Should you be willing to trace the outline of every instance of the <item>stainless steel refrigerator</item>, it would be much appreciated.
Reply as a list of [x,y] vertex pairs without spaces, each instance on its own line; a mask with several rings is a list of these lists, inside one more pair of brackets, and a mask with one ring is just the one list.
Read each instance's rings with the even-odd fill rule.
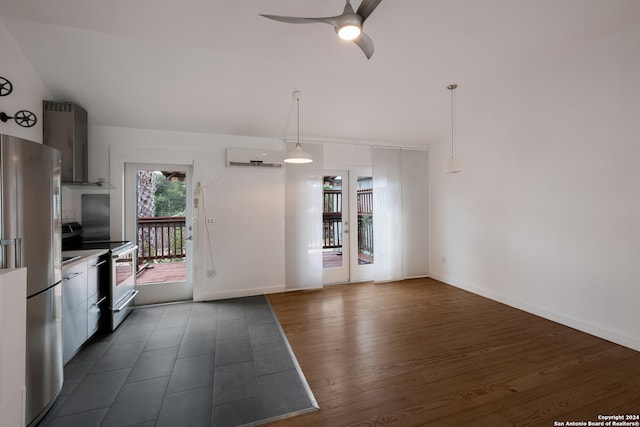
[[35,425],[51,406],[62,388],[63,380],[61,317],[61,194],[60,182],[61,166],[60,152],[56,149],[33,142],[6,135],[0,135],[0,266],[4,268],[27,267],[26,388],[26,425]]

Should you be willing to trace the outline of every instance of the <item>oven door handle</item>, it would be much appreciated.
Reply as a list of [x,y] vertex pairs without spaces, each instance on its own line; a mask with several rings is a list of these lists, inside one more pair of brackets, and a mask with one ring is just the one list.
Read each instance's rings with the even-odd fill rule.
[[134,290],[131,294],[126,300],[126,301],[122,303],[119,307],[114,308],[111,310],[115,313],[119,312],[128,306],[129,304],[135,297],[139,292],[138,290]]
[[116,259],[132,252],[138,249],[138,246],[136,245],[122,252],[114,253],[112,254],[112,258],[115,259]]

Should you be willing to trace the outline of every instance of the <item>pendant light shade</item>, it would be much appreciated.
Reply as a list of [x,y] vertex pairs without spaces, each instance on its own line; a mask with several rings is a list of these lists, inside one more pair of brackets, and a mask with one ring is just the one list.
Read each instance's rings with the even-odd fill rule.
[[445,159],[444,165],[445,173],[457,173],[462,172],[460,160],[456,158]]
[[299,164],[306,163],[310,163],[313,161],[312,157],[310,153],[304,151],[300,143],[300,104],[301,92],[297,91],[293,94],[297,104],[297,141],[294,150],[290,151],[285,154],[284,162],[289,163],[294,163]]
[[313,161],[310,153],[303,151],[300,143],[297,142],[294,150],[287,152],[284,161],[288,163],[295,163],[299,164],[306,163],[310,163]]
[[451,91],[451,154],[450,158],[445,160],[444,165],[444,170],[446,174],[457,173],[462,172],[460,159],[455,158],[454,151],[455,129],[455,96],[454,92],[457,87],[457,84],[452,84],[446,87]]

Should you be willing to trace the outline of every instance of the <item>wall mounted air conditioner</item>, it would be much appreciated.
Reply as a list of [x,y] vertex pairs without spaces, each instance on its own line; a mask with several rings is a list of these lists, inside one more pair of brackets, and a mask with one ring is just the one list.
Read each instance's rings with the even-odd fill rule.
[[279,151],[267,150],[256,150],[228,148],[227,147],[226,154],[227,161],[226,162],[227,167],[239,166],[254,167],[281,168],[283,161],[283,153]]

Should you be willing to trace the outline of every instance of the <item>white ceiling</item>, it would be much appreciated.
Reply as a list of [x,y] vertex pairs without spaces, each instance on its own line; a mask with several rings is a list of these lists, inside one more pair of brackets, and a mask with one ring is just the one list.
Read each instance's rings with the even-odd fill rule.
[[445,87],[452,82],[460,85],[456,93],[459,109],[490,93],[502,80],[526,76],[527,69],[605,37],[630,25],[640,25],[640,0],[384,0],[365,24],[365,30],[375,43],[375,53],[369,61],[355,44],[338,40],[332,28],[324,24],[292,25],[264,19],[259,13],[312,17],[340,15],[345,1],[341,0],[1,0],[0,18],[55,100],[75,101],[89,110],[90,122],[100,125],[281,138],[295,136],[294,90],[301,90],[301,138],[306,139],[381,142],[424,146],[446,130],[449,122],[449,93]]

